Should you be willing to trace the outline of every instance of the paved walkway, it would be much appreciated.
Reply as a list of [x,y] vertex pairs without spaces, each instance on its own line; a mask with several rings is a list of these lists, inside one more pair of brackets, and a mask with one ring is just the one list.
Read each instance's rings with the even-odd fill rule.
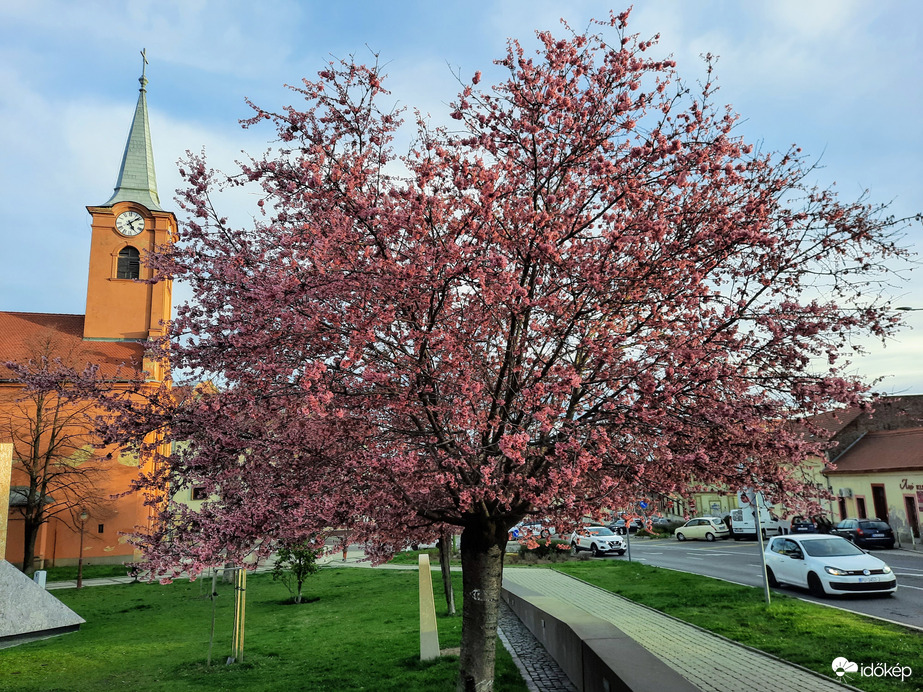
[[[100,586],[131,583],[133,581],[131,577],[123,576],[125,577],[112,577],[83,579],[83,587],[96,586]],[[46,582],[46,590],[50,590],[76,588],[76,580],[68,580],[64,581]]]
[[[511,582],[558,600],[611,623],[704,692],[831,692],[855,689],[831,675],[826,677],[700,629],[652,609],[579,580],[549,569],[506,568],[504,572],[504,583]],[[543,691],[557,688],[537,687]]]

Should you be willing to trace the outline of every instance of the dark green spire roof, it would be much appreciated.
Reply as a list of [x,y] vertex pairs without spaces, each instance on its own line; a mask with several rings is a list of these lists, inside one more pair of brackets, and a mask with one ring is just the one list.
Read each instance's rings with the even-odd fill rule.
[[[162,211],[157,190],[152,144],[150,134],[146,98],[146,85],[148,83],[143,66],[142,71],[140,92],[134,116],[122,160],[118,178],[114,193],[103,206],[110,206],[121,201],[131,201],[139,203],[151,210]],[[144,64],[148,63],[145,57]]]

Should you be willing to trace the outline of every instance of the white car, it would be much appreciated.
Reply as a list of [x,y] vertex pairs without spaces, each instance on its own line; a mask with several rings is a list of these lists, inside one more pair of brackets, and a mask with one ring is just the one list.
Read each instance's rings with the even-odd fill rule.
[[818,534],[778,536],[772,539],[765,550],[767,576],[770,586],[776,587],[781,583],[808,588],[814,596],[841,595],[851,593],[893,594],[897,588],[896,578],[887,564],[863,551],[847,540],[839,536]]
[[596,558],[608,553],[615,553],[622,556],[625,552],[626,547],[624,538],[605,526],[583,526],[573,532],[570,541],[571,549],[575,554],[582,550],[590,550]]
[[509,532],[509,540],[518,540],[527,538],[540,539],[547,539],[552,537],[556,532],[554,526],[550,526],[538,521],[523,521],[513,527]]
[[684,541],[688,539],[703,539],[709,541],[714,541],[719,538],[729,538],[730,532],[726,524],[719,518],[709,516],[707,517],[699,517],[691,519],[674,531],[674,535],[678,541]]

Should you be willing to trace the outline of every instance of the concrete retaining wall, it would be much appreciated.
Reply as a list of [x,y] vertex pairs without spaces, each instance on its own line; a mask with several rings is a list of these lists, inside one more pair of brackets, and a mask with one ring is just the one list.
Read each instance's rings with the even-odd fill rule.
[[554,598],[545,596],[514,584],[503,588],[502,595],[505,601],[566,673],[574,685],[582,692],[695,692],[699,689],[612,624]]

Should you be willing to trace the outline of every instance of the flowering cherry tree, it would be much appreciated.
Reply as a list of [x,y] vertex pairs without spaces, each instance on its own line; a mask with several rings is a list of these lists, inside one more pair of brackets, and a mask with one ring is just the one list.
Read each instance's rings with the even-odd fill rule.
[[[558,525],[645,497],[683,496],[703,485],[754,486],[781,496],[801,490],[794,468],[815,447],[785,424],[794,417],[860,401],[868,386],[844,374],[856,334],[888,335],[898,326],[873,284],[904,251],[893,240],[903,224],[863,201],[845,203],[808,183],[810,167],[799,150],[764,154],[735,135],[735,113],[715,104],[712,76],[696,91],[679,80],[672,61],[649,57],[654,43],[626,34],[627,11],[595,26],[600,33],[539,34],[534,56],[513,40],[496,67],[505,77],[486,88],[477,72],[451,107],[454,128],[434,128],[419,114],[409,154],[396,156],[392,146],[405,114],[390,107],[381,68],[337,61],[294,90],[305,103],[274,114],[258,108],[247,126],[271,121],[281,141],[228,176],[209,169],[203,154],[184,161],[181,203],[190,216],[178,243],[147,258],[160,274],[189,282],[196,300],[179,308],[167,348],[174,370],[215,385],[206,391],[175,388],[125,402],[120,428],[183,442],[141,482],[161,509],[161,523],[140,538],[155,569],[195,568],[271,548],[273,538],[302,539],[332,526],[344,526],[378,558],[449,525],[460,528],[464,595],[459,690],[491,689],[503,557],[509,529],[526,516],[549,517]],[[216,192],[226,185],[258,189],[257,221],[246,228],[234,228],[219,213]],[[212,498],[196,511],[163,498],[187,486],[204,487]]]

